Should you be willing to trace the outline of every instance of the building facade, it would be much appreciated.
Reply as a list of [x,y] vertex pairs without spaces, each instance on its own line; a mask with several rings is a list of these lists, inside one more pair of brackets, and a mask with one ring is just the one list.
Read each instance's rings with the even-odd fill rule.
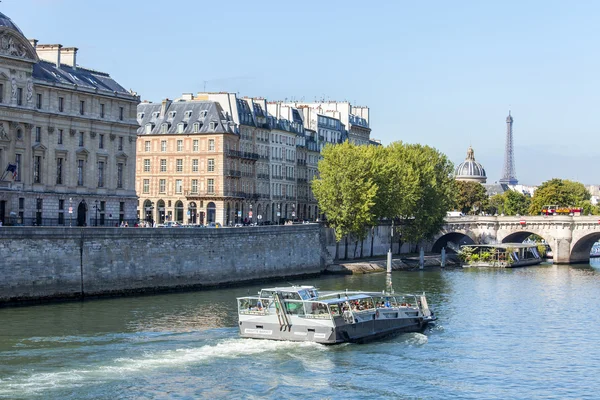
[[135,118],[138,96],[127,91],[107,74],[81,67],[76,63],[77,47],[65,48],[61,45],[38,45],[38,40],[27,40],[21,31],[6,15],[0,14],[0,166],[2,173],[0,180],[0,220],[3,224],[84,226],[91,225],[112,225],[121,221],[134,221],[137,207],[135,188],[135,145],[137,125]]
[[239,129],[216,102],[191,100],[179,101],[164,100],[161,104],[141,103],[138,107],[138,119],[140,127],[138,132],[136,186],[140,199],[138,211],[139,219],[150,224],[161,224],[171,221],[187,224],[228,223],[233,220],[235,207],[245,195],[244,175],[252,168],[254,158],[240,150]]
[[318,220],[319,210],[310,183],[318,174],[318,163],[323,146],[348,140],[350,134],[341,120],[345,114],[348,124],[367,138],[355,141],[367,145],[370,131],[367,120],[360,122],[367,127],[360,128],[350,113],[350,106],[320,114],[318,108],[304,105],[298,108],[291,104],[279,102],[268,102],[263,98],[240,98],[234,93],[198,93],[197,95],[187,94],[173,101],[165,101],[161,104],[143,103],[138,106],[138,121],[140,125],[137,149],[137,188],[140,198],[138,214],[141,220],[160,223],[174,221],[185,224],[219,223],[225,225],[256,223],[278,224],[291,220]]

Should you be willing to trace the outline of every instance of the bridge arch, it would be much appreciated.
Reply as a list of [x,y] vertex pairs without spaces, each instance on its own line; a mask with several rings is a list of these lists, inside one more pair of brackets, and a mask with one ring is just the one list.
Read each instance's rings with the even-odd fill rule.
[[439,237],[434,243],[431,251],[434,253],[441,253],[442,248],[446,247],[448,252],[455,252],[454,249],[448,247],[448,243],[451,242],[459,246],[473,244],[476,242],[468,235],[464,233],[458,232],[450,232]]
[[594,232],[583,236],[574,242],[571,249],[570,256],[570,263],[588,263],[590,259],[590,253],[595,242],[600,241],[600,232]]

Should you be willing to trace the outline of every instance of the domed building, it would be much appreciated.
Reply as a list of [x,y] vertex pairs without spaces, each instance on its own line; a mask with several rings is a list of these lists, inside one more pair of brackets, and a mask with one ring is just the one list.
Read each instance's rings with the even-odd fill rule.
[[466,157],[465,161],[458,165],[455,170],[455,179],[461,181],[469,181],[478,182],[482,184],[486,183],[487,179],[485,170],[481,164],[475,161],[474,152],[471,146],[469,146]]

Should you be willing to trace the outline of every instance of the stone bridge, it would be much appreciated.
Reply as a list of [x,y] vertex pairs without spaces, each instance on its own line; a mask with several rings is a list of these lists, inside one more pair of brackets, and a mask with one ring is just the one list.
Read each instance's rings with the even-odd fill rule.
[[517,242],[521,242],[532,234],[539,235],[548,243],[552,250],[554,263],[578,263],[589,262],[591,248],[596,241],[600,240],[600,216],[524,216],[520,217],[508,216],[466,216],[464,217],[448,217],[442,231],[434,238],[432,252],[438,252],[450,242],[458,244],[487,244]]

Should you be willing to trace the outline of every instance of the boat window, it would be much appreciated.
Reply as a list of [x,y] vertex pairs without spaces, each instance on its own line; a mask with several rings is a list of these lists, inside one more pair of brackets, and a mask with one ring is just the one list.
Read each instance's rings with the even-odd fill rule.
[[330,319],[330,310],[329,312],[328,307],[325,303],[315,302],[305,302],[304,305],[305,317],[311,318],[326,319]]
[[[295,301],[291,300],[293,301],[286,301],[285,304],[286,310],[288,314],[293,315],[303,316],[305,314],[304,311],[303,302],[301,301]],[[290,293],[285,293],[288,294]]]
[[329,305],[330,311],[332,316],[341,316],[342,314],[343,307],[343,303],[339,303],[341,304],[331,304]]
[[267,300],[256,297],[247,297],[238,299],[238,312],[241,314],[266,314],[269,306],[269,301]]
[[311,297],[309,293],[305,290],[300,290],[298,294],[302,300],[309,300]]
[[274,291],[270,290],[262,290],[261,293],[261,297],[272,297],[274,293]]
[[299,294],[295,292],[283,292],[282,295],[283,298],[287,300],[302,300]]

